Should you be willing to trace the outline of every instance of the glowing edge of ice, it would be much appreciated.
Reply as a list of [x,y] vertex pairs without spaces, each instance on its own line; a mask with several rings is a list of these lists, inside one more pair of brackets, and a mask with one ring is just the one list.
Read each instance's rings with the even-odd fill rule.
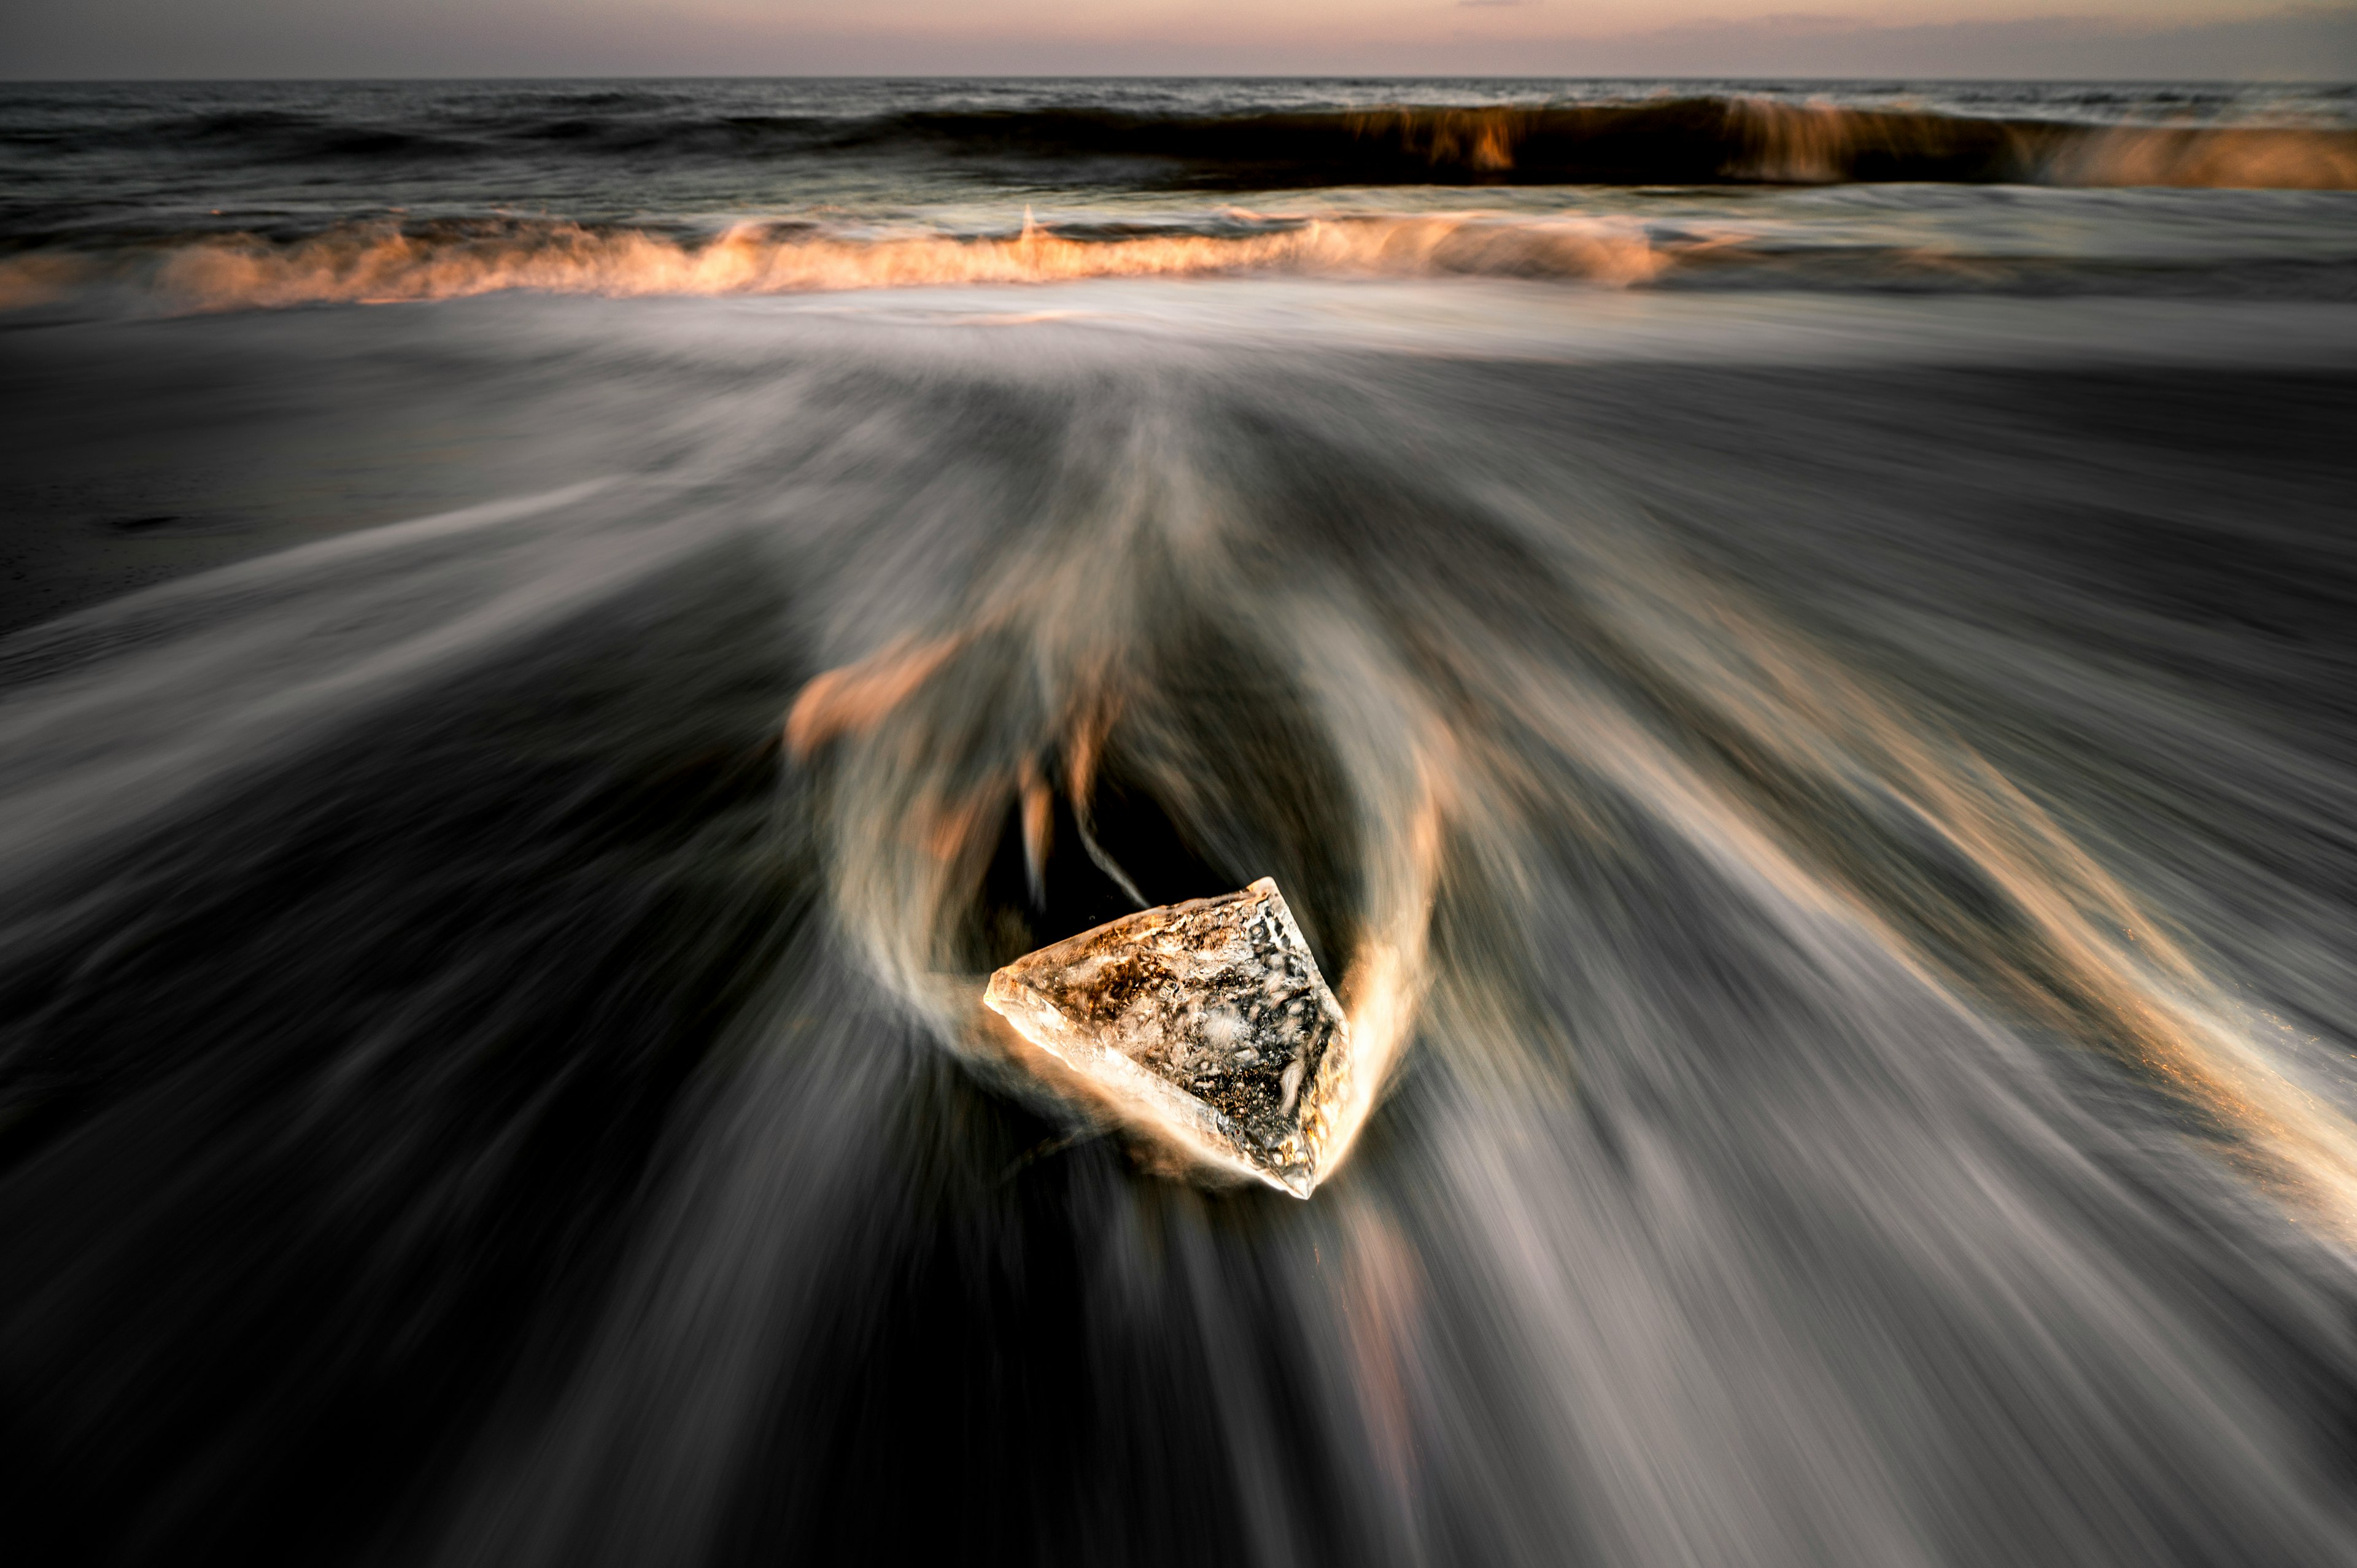
[[[984,1003],[1008,1022],[1025,1039],[1114,1094],[1117,1109],[1207,1165],[1264,1183],[1297,1198],[1308,1199],[1325,1174],[1320,1168],[1328,1107],[1346,1074],[1350,1040],[1347,1022],[1340,1017],[1312,1084],[1304,1087],[1301,1124],[1306,1156],[1297,1174],[1290,1176],[1261,1168],[1230,1152],[1243,1144],[1242,1133],[1225,1115],[1091,1037],[1042,995],[1014,977],[1012,964],[991,974]],[[1263,876],[1241,891],[1269,901],[1288,939],[1307,954],[1309,949],[1273,879]],[[1186,906],[1172,904],[1126,916],[1047,946],[1081,941],[1114,928]],[[1308,965],[1321,990],[1331,995],[1312,957]]]

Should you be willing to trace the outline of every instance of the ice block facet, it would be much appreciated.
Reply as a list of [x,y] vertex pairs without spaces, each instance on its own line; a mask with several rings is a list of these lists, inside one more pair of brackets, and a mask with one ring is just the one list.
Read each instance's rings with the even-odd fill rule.
[[1199,1157],[1242,1171],[1306,1199],[1322,1176],[1321,1160],[1349,1061],[1347,1024],[1273,880],[1264,877],[1242,892],[1144,910],[1030,953],[994,973],[985,1001],[1031,1041],[1103,1089],[1138,1121],[1176,1140]]

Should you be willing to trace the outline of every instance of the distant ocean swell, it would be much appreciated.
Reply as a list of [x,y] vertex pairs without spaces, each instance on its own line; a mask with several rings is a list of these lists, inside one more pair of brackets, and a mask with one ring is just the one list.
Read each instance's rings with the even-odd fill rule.
[[1740,96],[1703,96],[1571,107],[1426,107],[1372,111],[1316,110],[1221,115],[1146,113],[1099,108],[909,112],[860,116],[748,113],[654,117],[567,111],[415,123],[361,124],[272,109],[161,117],[72,136],[128,151],[221,152],[265,161],[457,161],[500,147],[564,147],[569,154],[788,158],[849,155],[938,162],[967,159],[1113,160],[1117,181],[1230,189],[1434,183],[1646,185],[1714,183],[1958,182],[2357,189],[2357,133],[2339,128],[2252,125],[2115,125],[1784,102]]

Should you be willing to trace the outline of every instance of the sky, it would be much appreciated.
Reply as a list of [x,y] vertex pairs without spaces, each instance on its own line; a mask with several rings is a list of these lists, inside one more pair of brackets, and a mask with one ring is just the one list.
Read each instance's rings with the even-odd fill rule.
[[823,74],[1332,74],[2197,79],[2357,79],[2357,3],[2285,5],[2278,0],[1815,0],[1824,10],[1793,10],[1809,0],[9,0],[0,10],[0,77],[25,79]]

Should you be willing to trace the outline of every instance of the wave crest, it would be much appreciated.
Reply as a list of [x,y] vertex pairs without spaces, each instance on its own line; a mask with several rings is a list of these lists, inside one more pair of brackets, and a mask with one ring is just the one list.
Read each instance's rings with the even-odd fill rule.
[[782,294],[891,287],[1259,272],[1398,277],[1456,274],[1570,278],[1619,286],[1654,279],[1672,260],[1636,226],[1585,218],[1510,221],[1466,215],[1321,219],[1242,235],[1173,233],[1074,240],[1029,222],[1014,237],[963,237],[937,233],[851,237],[747,223],[703,242],[634,229],[597,230],[569,222],[442,228],[423,232],[357,226],[286,242],[244,234],[199,238],[124,262],[36,252],[0,263],[0,308],[22,308],[94,288],[126,288],[168,310],[202,311],[320,304],[435,301],[509,290],[614,295]]
[[841,130],[829,145],[845,147],[920,143],[943,154],[997,153],[1048,158],[1127,157],[1162,161],[1169,183],[1224,188],[1280,188],[1352,184],[1655,184],[1905,182],[2357,188],[2357,133],[2328,128],[2115,125],[1785,102],[1763,98],[1708,96],[1570,107],[1426,107],[1223,116],[1134,116],[1071,109],[1001,114],[902,114]]

